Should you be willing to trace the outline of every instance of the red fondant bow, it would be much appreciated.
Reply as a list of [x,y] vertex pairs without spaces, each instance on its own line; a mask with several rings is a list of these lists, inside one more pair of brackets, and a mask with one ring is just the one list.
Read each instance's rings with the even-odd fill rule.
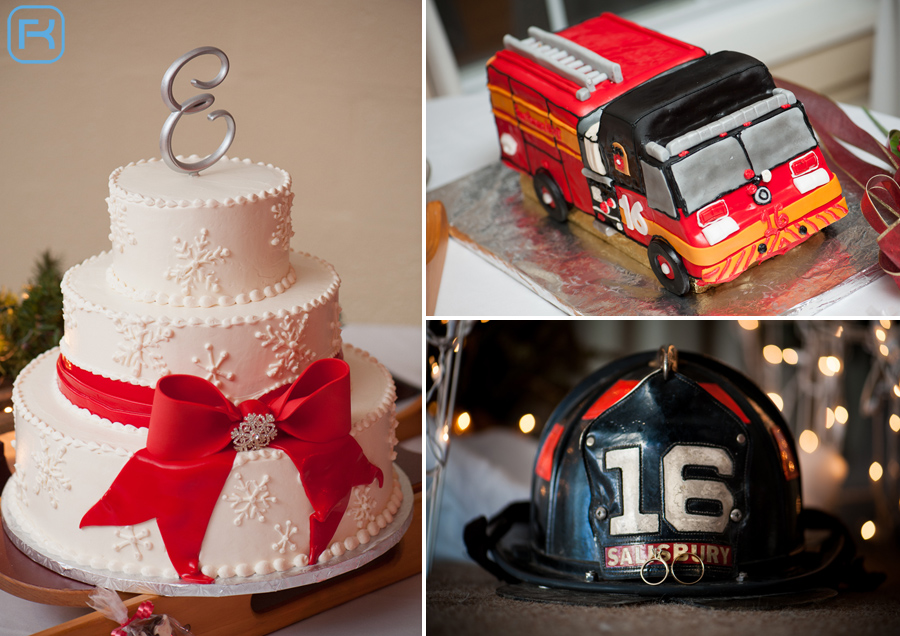
[[351,434],[349,366],[343,361],[331,358],[314,362],[285,390],[277,390],[257,400],[247,400],[236,407],[213,385],[204,379],[187,375],[170,375],[159,379],[153,398],[146,448],[137,451],[123,468],[102,498],[85,514],[79,526],[130,525],[156,518],[169,558],[182,580],[202,584],[213,581],[200,572],[199,554],[209,520],[232,466],[237,451],[232,447],[232,432],[248,415],[273,416],[278,433],[269,446],[284,451],[294,462],[314,511],[310,516],[309,564],[314,564],[333,536],[347,506],[352,487],[384,480],[380,469],[370,463]]

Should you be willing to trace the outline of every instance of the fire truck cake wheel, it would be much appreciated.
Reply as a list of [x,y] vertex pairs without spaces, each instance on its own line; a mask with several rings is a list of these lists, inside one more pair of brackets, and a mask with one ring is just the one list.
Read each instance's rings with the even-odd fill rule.
[[553,177],[545,170],[541,169],[536,172],[533,181],[536,195],[542,206],[552,219],[558,222],[562,223],[567,221],[569,211],[570,207]]
[[673,248],[661,238],[655,236],[648,245],[648,255],[650,266],[660,283],[669,291],[680,296],[685,295],[690,289],[690,278],[687,273],[681,258]]

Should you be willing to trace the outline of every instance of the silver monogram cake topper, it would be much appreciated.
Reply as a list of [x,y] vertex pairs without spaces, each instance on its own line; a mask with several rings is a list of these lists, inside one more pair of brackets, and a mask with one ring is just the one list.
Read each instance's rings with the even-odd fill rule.
[[176,75],[186,63],[197,57],[208,54],[217,56],[221,63],[219,71],[215,78],[208,82],[192,79],[191,83],[194,87],[206,90],[214,88],[224,80],[229,70],[229,61],[224,52],[215,47],[206,46],[197,48],[179,57],[168,69],[162,78],[161,91],[163,101],[172,112],[167,119],[160,133],[160,148],[164,160],[169,167],[176,171],[194,175],[216,163],[225,153],[232,143],[235,135],[235,122],[231,114],[224,110],[216,110],[207,115],[208,120],[212,121],[220,117],[226,117],[227,129],[225,137],[217,149],[207,157],[194,163],[185,163],[178,160],[172,150],[172,138],[175,127],[182,115],[201,112],[209,108],[216,99],[209,93],[202,93],[190,98],[183,103],[178,103],[173,96],[173,83]]

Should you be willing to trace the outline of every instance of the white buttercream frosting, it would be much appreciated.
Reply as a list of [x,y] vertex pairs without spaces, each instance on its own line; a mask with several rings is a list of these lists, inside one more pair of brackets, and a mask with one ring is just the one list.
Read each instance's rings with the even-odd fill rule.
[[[60,353],[82,370],[116,381],[152,388],[162,375],[181,373],[204,377],[236,404],[292,382],[315,360],[342,355],[351,368],[351,433],[369,461],[380,469],[385,481],[356,486],[350,493],[347,508],[320,563],[365,546],[389,525],[402,503],[402,490],[393,468],[396,442],[395,391],[389,372],[367,353],[341,343],[339,277],[330,265],[311,255],[291,252],[291,178],[284,170],[246,160],[224,159],[195,177],[173,172],[160,160],[143,161],[120,168],[111,174],[109,205],[112,249],[68,270],[62,281],[65,333],[60,346],[36,358],[19,374],[13,393],[17,456],[15,477],[4,500],[9,512],[44,552],[87,567],[138,576],[176,578],[155,519],[127,527],[79,527],[83,515],[99,500],[134,453],[146,446],[148,429],[111,421],[71,404],[58,388],[55,364]],[[308,568],[310,503],[295,465],[283,451],[265,449],[238,453],[208,525],[200,556],[202,572],[214,577],[245,577]]]
[[[78,528],[82,516],[104,493],[133,453],[146,444],[146,430],[107,421],[69,403],[56,387],[55,364],[59,351],[55,348],[33,361],[18,377],[13,396],[17,441],[16,475],[9,508],[16,521],[46,552],[85,566],[138,576],[178,578],[169,561],[155,520],[125,527],[103,526]],[[291,571],[308,566],[310,504],[291,458],[275,448],[239,453],[213,512],[201,550],[201,570],[208,575],[228,578]],[[369,460],[381,469],[385,484],[379,488],[377,481],[353,489],[348,506],[331,543],[320,558],[322,564],[342,552],[366,544],[390,522],[402,503],[402,491],[392,465],[392,432],[395,427],[393,382],[383,366],[363,351],[345,345],[344,356],[350,366],[352,382],[351,415],[354,436]],[[363,431],[358,423],[375,418]]]
[[[157,205],[167,207],[171,204],[183,207],[196,207],[226,205],[230,198],[240,203],[255,198],[271,197],[290,188],[291,180],[287,172],[270,165],[226,157],[194,176],[174,171],[158,158],[129,164],[115,171],[110,178],[111,191],[118,190],[126,200],[150,199],[158,201]],[[193,161],[198,158],[192,155],[187,161]]]
[[65,274],[62,284],[66,318],[65,333],[61,346],[63,353],[73,364],[94,374],[145,386],[153,386],[160,377],[169,373],[183,373],[218,379],[220,389],[230,399],[241,400],[257,396],[294,380],[312,361],[336,355],[341,348],[339,292],[340,278],[328,263],[307,254],[293,253],[293,270],[298,271],[297,282],[280,295],[247,304],[218,305],[202,308],[136,302],[110,288],[107,273],[113,254],[105,253],[90,258]]
[[113,261],[109,270],[117,291],[142,302],[201,307],[256,301],[282,293],[294,282],[289,260],[290,240],[293,233],[291,215],[291,178],[286,172],[274,166],[224,158],[197,176],[176,173],[159,159],[143,160],[118,169],[110,176],[108,205],[110,221]]

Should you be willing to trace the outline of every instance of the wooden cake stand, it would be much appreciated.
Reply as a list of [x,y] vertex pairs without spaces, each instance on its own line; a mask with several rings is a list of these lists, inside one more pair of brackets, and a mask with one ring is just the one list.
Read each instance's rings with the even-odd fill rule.
[[[414,494],[411,525],[399,543],[384,554],[363,567],[319,583],[273,592],[223,597],[168,597],[149,594],[136,595],[120,593],[131,616],[143,601],[152,601],[155,614],[167,614],[190,626],[193,633],[205,636],[264,635],[421,572],[422,562],[421,455],[398,448],[396,464],[409,476]],[[62,576],[32,561],[15,547],[5,532],[0,532],[0,589],[23,599],[44,604],[85,607],[93,586]],[[92,636],[108,633],[118,625],[96,611],[38,633],[34,636]],[[398,438],[402,440],[421,433],[421,399],[398,414]],[[10,441],[7,433],[3,441]]]

